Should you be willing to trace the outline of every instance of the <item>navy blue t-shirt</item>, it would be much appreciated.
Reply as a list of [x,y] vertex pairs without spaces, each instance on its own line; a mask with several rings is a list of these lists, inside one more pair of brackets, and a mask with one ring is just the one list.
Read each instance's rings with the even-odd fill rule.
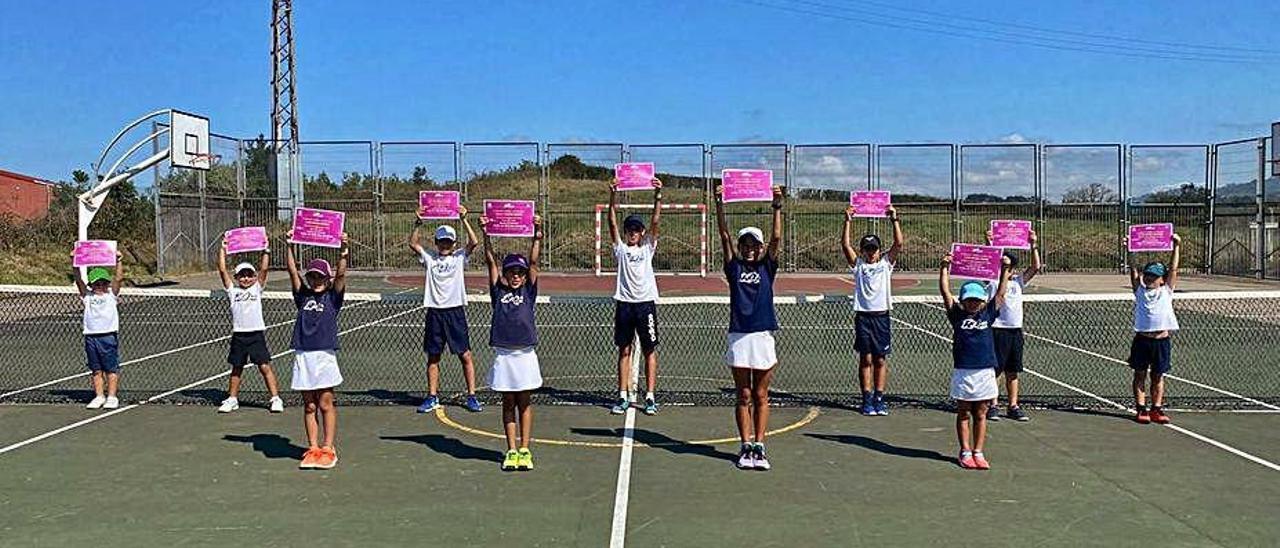
[[953,328],[953,360],[955,369],[976,369],[995,368],[997,364],[995,355],[994,340],[991,324],[999,314],[998,307],[993,303],[988,303],[980,312],[971,315],[965,311],[961,304],[957,303],[947,311],[947,317]]
[[736,256],[724,265],[724,272],[729,285],[731,314],[729,333],[747,333],[778,330],[778,325],[773,300],[773,284],[778,268],[778,262],[766,254],[764,259],[751,264]]
[[502,283],[495,283],[489,288],[492,308],[492,317],[490,333],[490,346],[495,347],[515,349],[538,345],[535,321],[535,306],[537,295],[537,283],[526,283],[514,290]]
[[298,311],[297,319],[294,324],[291,347],[294,351],[336,350],[339,348],[338,337],[338,315],[343,303],[344,294],[331,289],[318,294],[306,286],[292,294]]

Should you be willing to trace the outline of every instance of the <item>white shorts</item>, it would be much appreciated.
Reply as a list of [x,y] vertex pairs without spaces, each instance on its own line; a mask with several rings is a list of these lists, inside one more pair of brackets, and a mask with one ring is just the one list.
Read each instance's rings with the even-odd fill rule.
[[726,353],[726,362],[728,366],[736,368],[745,368],[757,370],[769,370],[777,364],[775,340],[771,331],[761,331],[749,333],[728,333],[728,349]]
[[490,387],[494,390],[500,392],[517,392],[533,390],[541,387],[543,383],[538,360],[534,347],[526,347],[521,349],[494,348],[495,357],[490,376]]
[[982,369],[954,369],[950,387],[950,398],[961,401],[984,401],[993,400],[998,396],[995,368],[984,368]]
[[292,390],[317,390],[330,388],[340,385],[343,381],[338,365],[335,351],[329,350],[319,350],[317,351],[295,351],[291,385]]

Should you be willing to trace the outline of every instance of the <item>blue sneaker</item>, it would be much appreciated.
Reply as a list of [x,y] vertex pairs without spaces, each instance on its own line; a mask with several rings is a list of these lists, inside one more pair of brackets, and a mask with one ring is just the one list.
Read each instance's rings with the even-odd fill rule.
[[416,408],[417,413],[428,413],[434,411],[440,407],[438,396],[430,395]]
[[478,412],[482,411],[482,405],[474,395],[468,395],[464,405],[467,410],[471,412]]
[[861,407],[861,414],[864,416],[874,416],[876,413],[876,409],[874,404],[869,398],[863,400]]
[[658,411],[658,406],[653,399],[648,399],[645,403],[643,410],[644,414],[651,416],[656,415]]
[[879,416],[888,416],[889,412],[886,403],[882,400],[877,401],[875,405],[875,414]]
[[625,399],[620,399],[618,403],[614,405],[611,409],[611,414],[617,415],[624,414],[630,406],[629,400]]

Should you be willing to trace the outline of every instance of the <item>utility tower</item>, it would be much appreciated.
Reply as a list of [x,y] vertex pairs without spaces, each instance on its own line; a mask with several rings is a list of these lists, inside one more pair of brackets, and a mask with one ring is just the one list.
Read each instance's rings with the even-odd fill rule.
[[298,126],[296,102],[295,51],[293,27],[292,0],[272,0],[272,32],[273,36],[272,57],[273,72],[272,79],[272,139],[275,152],[274,170],[277,189],[277,205],[279,218],[283,220],[291,216],[293,207],[302,204],[304,199],[300,173]]

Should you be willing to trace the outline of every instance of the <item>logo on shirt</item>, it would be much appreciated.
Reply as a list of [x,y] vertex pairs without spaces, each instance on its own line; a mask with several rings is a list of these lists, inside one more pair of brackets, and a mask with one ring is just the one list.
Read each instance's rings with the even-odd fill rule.
[[631,253],[627,252],[626,255],[627,261],[633,263],[639,263],[645,261],[645,255],[642,253]]
[[453,261],[436,261],[430,269],[437,275],[450,275],[456,270],[457,266]]
[[960,329],[965,330],[987,330],[989,326],[989,321],[970,318],[965,318],[960,324]]
[[510,304],[517,307],[522,305],[524,301],[524,296],[516,293],[507,293],[500,298],[500,302],[506,304]]
[[302,308],[303,311],[308,311],[312,312],[323,313],[325,309],[325,305],[322,303],[314,299],[311,299],[306,302]]
[[233,295],[233,302],[252,302],[258,300],[258,296],[253,293],[245,291],[246,292],[238,292]]
[[739,283],[744,284],[757,285],[761,283],[761,275],[757,272],[752,271],[750,272],[741,272],[739,278]]

